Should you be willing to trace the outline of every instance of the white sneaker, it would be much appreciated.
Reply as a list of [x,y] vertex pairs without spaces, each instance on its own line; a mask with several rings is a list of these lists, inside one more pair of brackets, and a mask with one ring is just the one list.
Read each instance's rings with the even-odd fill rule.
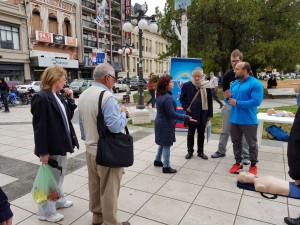
[[59,213],[55,213],[57,214],[54,214],[48,217],[38,215],[39,220],[51,222],[55,223],[56,222],[60,221],[64,219],[64,215],[63,215]]
[[63,205],[58,203],[56,207],[58,209],[63,208],[67,208],[72,206],[73,204],[73,202],[68,200],[63,204]]

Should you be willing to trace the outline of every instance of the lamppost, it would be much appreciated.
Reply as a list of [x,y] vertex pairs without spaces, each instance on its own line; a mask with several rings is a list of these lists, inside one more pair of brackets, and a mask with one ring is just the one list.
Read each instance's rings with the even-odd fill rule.
[[127,86],[127,90],[126,94],[130,95],[131,94],[130,89],[129,71],[129,54],[135,54],[136,49],[134,49],[131,47],[124,46],[123,48],[118,50],[118,52],[121,56],[124,52],[125,54],[125,72],[127,76],[126,82]]
[[[134,6],[134,16],[131,16],[131,19],[136,19],[138,23],[139,48],[139,52],[138,73],[138,105],[135,107],[138,109],[145,109],[144,100],[144,94],[143,73],[143,68],[142,64],[143,60],[142,51],[142,44],[143,30],[147,29],[151,32],[155,33],[158,29],[158,27],[155,20],[155,16],[154,15],[150,17],[144,15],[147,11],[148,7],[146,3],[142,5],[141,5],[137,3]],[[133,29],[132,25],[130,21],[127,21],[123,26],[123,30],[126,32],[131,32]],[[149,26],[147,20],[151,22]]]

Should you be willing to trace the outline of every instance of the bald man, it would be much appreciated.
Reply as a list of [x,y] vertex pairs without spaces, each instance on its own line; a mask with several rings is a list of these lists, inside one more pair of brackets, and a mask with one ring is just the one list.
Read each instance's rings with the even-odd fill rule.
[[264,90],[262,83],[252,76],[250,76],[251,67],[249,63],[245,62],[241,62],[236,65],[234,70],[237,80],[234,81],[230,87],[230,90],[225,91],[224,95],[225,97],[225,102],[232,106],[230,114],[230,118],[231,128],[230,132],[233,145],[234,154],[236,162],[230,170],[230,173],[237,173],[244,167],[241,165],[242,157],[242,137],[244,133],[244,135],[248,145],[249,145],[249,152],[251,165],[250,166],[249,173],[256,175],[257,173],[257,168],[256,163],[258,162],[257,158],[258,154],[257,133],[258,124],[257,113],[257,107],[262,103]]

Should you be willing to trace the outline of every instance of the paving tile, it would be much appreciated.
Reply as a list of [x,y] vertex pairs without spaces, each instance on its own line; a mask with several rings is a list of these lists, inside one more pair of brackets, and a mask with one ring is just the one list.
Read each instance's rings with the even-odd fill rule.
[[265,152],[275,154],[273,153],[278,154],[283,154],[283,152],[282,147],[278,147],[270,146],[262,145],[259,149],[259,153],[261,152]]
[[285,215],[290,217],[293,218],[299,218],[300,207],[295,206],[291,205],[288,206],[289,211],[289,215]]
[[[52,225],[55,223],[46,222],[48,221],[43,221],[39,220],[37,215],[33,215],[31,216],[19,223],[17,224],[20,225],[51,225],[52,223]],[[15,224],[14,221],[13,224]]]
[[69,193],[68,194],[73,192],[86,184],[87,184],[88,180],[87,178],[73,174],[69,174],[65,176],[63,184],[63,188],[65,193]]
[[289,205],[297,206],[300,207],[300,200],[299,199],[289,198],[287,200]]
[[[137,142],[134,142],[134,149],[141,150],[145,150],[155,145],[154,143],[152,144],[153,143],[148,144],[150,143]],[[157,145],[156,146],[157,148]]]
[[275,224],[282,224],[283,218],[287,215],[287,205],[285,204],[280,203],[263,199],[256,198],[247,196],[242,196],[242,198],[238,212],[238,215],[241,216],[264,222]]
[[17,147],[3,144],[1,144],[0,147],[0,153],[6,152],[14,149],[17,149]]
[[61,224],[65,225],[70,224],[75,221],[82,216],[88,212],[89,208],[89,202],[86,200],[81,199],[73,196],[68,196],[68,200],[69,200],[73,201],[74,205],[73,206],[69,208],[60,209],[57,211],[65,216],[63,220],[58,223]]
[[[223,163],[219,163],[214,171],[214,174],[219,174],[229,176],[236,177],[236,174],[231,174],[229,171],[232,165],[227,164]],[[247,170],[248,172],[248,169]]]
[[129,221],[131,225],[161,225],[163,224],[152,220],[147,219],[137,216],[133,216]]
[[0,187],[4,186],[17,180],[19,179],[14,177],[1,173],[0,174]]
[[121,184],[122,185],[123,185],[139,174],[139,173],[132,171],[126,170],[126,168],[122,177]]
[[164,223],[170,225],[176,225],[179,223],[190,206],[190,204],[176,200],[160,196],[153,196],[136,214],[143,217],[154,220],[158,222]]
[[218,174],[213,174],[208,180],[205,186],[214,188],[227,191],[230,192],[238,193],[242,193],[242,190],[238,188],[236,184],[237,182],[237,181],[236,177],[220,175]]
[[15,158],[22,155],[30,153],[33,154],[33,151],[29,151],[29,150],[23,148],[19,148],[17,147],[16,149],[12,149],[12,150],[0,153],[1,155],[6,157]]
[[156,193],[159,195],[166,196],[164,197],[169,197],[175,199],[192,203],[201,189],[203,187],[197,185],[179,181],[174,180],[170,180]]
[[196,199],[195,198],[194,204],[201,205],[201,206],[210,208],[218,210],[229,213],[236,214],[239,204],[241,196],[241,194],[232,193],[224,191],[206,187],[203,187]]
[[84,199],[88,201],[89,199],[89,191],[88,184],[86,184],[75,191],[71,193],[71,195],[76,197]]
[[13,224],[16,224],[21,222],[31,216],[32,216],[32,213],[29,212],[21,208],[17,207],[13,205],[11,205],[11,209],[14,215],[13,218]]
[[[158,167],[150,166],[149,167],[141,173],[146,174],[160,177],[169,179],[170,178],[176,174],[171,174],[163,173],[162,171],[162,167]],[[172,166],[173,169],[177,169],[178,172],[180,169],[180,167],[176,166]]]
[[159,177],[144,174],[140,174],[124,185],[126,187],[132,188],[135,189],[152,193],[154,193],[160,188],[167,182],[167,179]]
[[87,166],[85,166],[81,168],[77,170],[76,170],[71,174],[73,174],[84,177],[88,178],[88,170]]
[[[92,214],[90,211],[86,213],[79,218],[71,224],[74,225],[91,225],[92,223]],[[132,215],[128,213],[121,211],[118,210],[117,215],[119,221],[127,221]]]
[[187,150],[188,149],[184,148],[177,147],[171,150],[171,154],[175,156],[185,157],[186,153],[187,155]]
[[265,223],[260,221],[256,221],[248,218],[240,217],[242,216],[237,216],[236,220],[234,225],[269,225],[269,223]]
[[268,170],[273,171],[280,172],[284,173],[285,172],[284,167],[284,163],[275,162],[262,160],[259,160],[258,165],[257,163],[258,168],[260,168],[264,170]]
[[134,162],[133,166],[126,168],[128,170],[136,172],[141,172],[147,168],[151,165],[153,164],[150,162],[139,160],[134,160]]
[[141,191],[135,190],[130,188],[122,187],[120,191],[119,197],[118,200],[118,209],[129,213],[135,213],[151,198],[152,194]]
[[212,209],[207,208],[200,206],[192,205],[191,207],[186,214],[180,224],[181,225],[229,225],[233,225],[234,221],[235,215],[230,214]]
[[271,161],[283,163],[284,158],[283,154],[279,154],[266,152],[259,152],[258,155],[258,159],[261,160]]
[[200,171],[213,172],[216,167],[218,163],[209,161],[210,160],[205,160],[201,159],[198,157],[194,155],[194,157],[186,163],[183,167],[191,169],[200,170]]
[[203,185],[206,183],[211,174],[211,173],[195,170],[185,168],[181,168],[171,179],[190,183],[192,184]]
[[39,158],[33,153],[33,151],[28,152],[30,153],[23,154],[19,156],[15,157],[15,159],[21,160],[23,161],[30,162]]
[[135,159],[146,161],[153,163],[153,162],[155,159],[156,153],[144,151],[142,152],[135,157]]
[[279,178],[285,180],[286,178],[286,177],[285,173],[274,171],[261,169],[258,165],[258,176],[266,176],[264,175],[275,176],[273,177]]
[[38,208],[32,197],[31,193],[29,193],[11,202],[11,204],[16,206],[20,208],[26,209],[28,211],[33,213],[37,213],[38,209]]
[[[246,196],[257,197],[255,198],[265,199],[260,193],[260,192],[245,190],[244,189],[243,195]],[[279,196],[275,199],[268,199],[271,201],[279,202],[287,204],[287,197],[281,196]],[[270,196],[272,196],[271,194]]]

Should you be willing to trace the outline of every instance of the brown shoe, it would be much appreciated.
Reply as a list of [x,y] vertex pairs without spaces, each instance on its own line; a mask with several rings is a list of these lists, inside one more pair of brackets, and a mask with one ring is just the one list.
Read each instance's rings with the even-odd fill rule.
[[99,223],[92,223],[92,225],[102,225],[103,222]]
[[122,222],[122,225],[130,225],[130,224],[127,220],[126,222]]

